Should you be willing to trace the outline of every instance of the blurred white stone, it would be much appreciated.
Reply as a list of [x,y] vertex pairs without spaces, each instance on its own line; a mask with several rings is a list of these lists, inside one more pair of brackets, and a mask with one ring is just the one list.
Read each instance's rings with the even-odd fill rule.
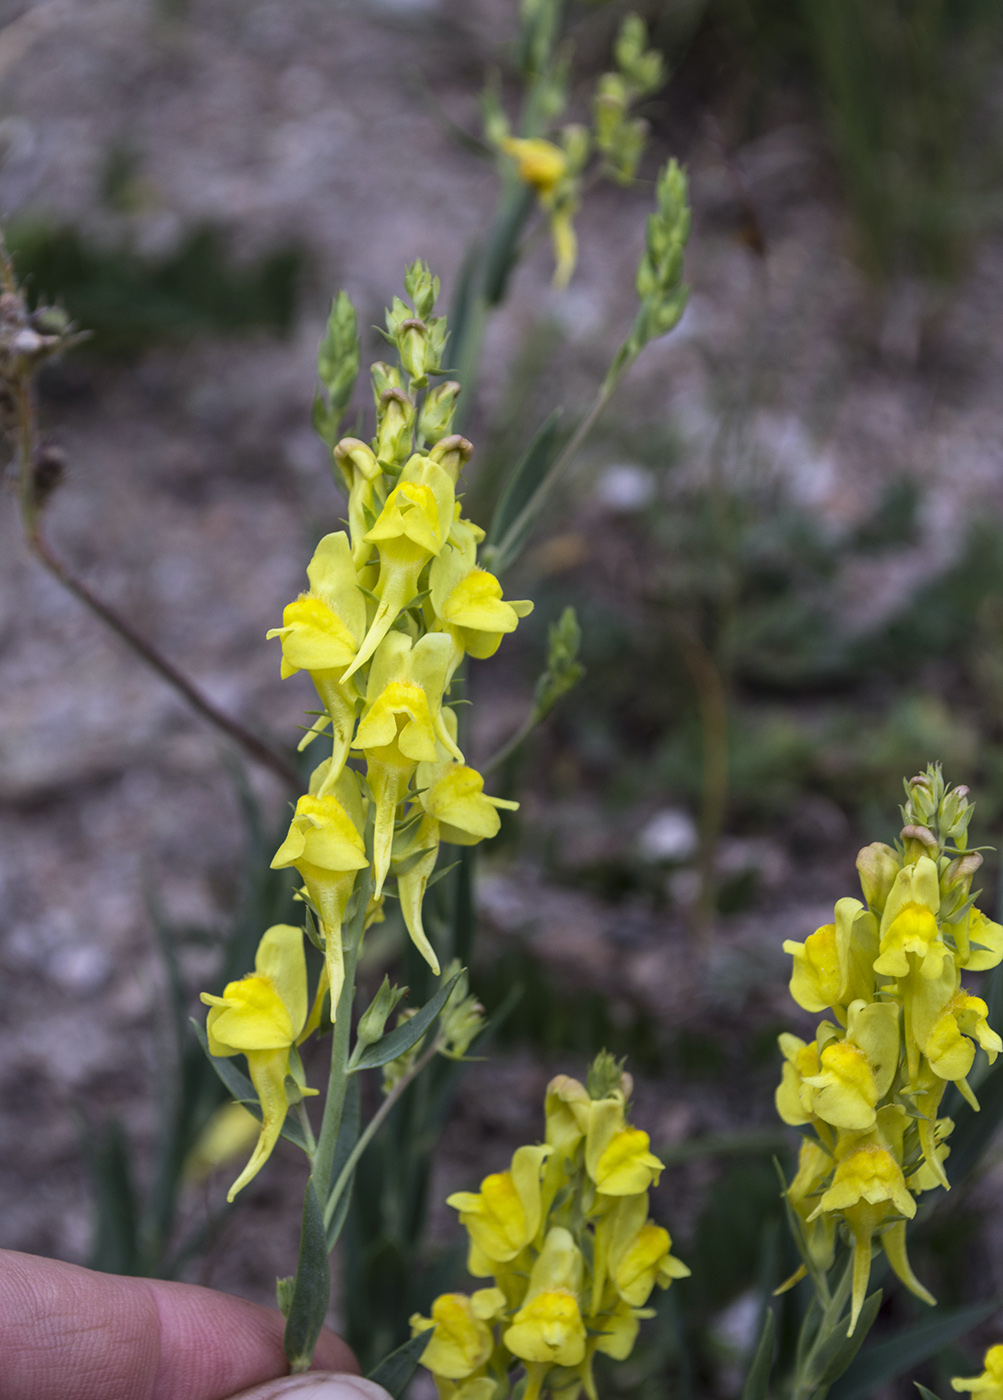
[[646,860],[682,862],[690,858],[698,846],[698,833],[696,825],[691,816],[683,808],[665,808],[654,814],[641,831],[638,840],[640,853]]
[[600,476],[594,493],[597,503],[613,512],[631,512],[643,509],[652,503],[656,494],[656,484],[652,472],[645,467],[635,464],[624,463],[611,465]]

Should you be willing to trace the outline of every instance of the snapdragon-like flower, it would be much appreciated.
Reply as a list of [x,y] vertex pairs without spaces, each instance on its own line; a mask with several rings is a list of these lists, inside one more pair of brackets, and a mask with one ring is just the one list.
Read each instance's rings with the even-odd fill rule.
[[953,1378],[951,1382],[953,1390],[960,1393],[968,1392],[977,1400],[1003,1400],[1003,1345],[997,1344],[988,1349],[984,1357],[983,1371],[979,1376],[971,1378]]
[[[650,1150],[647,1135],[630,1124],[627,1114],[628,1079],[609,1056],[600,1056],[589,1079],[591,1089],[564,1075],[552,1080],[546,1095],[547,1144],[519,1148],[508,1171],[486,1177],[479,1193],[459,1192],[449,1198],[470,1238],[469,1270],[476,1277],[494,1279],[492,1317],[473,1313],[473,1299],[448,1294],[433,1307],[431,1319],[412,1318],[415,1333],[433,1324],[436,1328],[422,1361],[433,1372],[441,1395],[453,1400],[466,1393],[452,1387],[490,1380],[493,1395],[509,1394],[509,1374],[520,1362],[525,1370],[525,1397],[531,1400],[544,1392],[572,1400],[582,1392],[596,1400],[592,1363],[597,1352],[622,1361],[630,1354],[652,1290],[687,1276],[690,1270],[672,1255],[669,1232],[650,1219],[647,1189],[662,1167]],[[492,1346],[477,1328],[482,1321],[492,1326]]]
[[264,933],[255,956],[255,971],[225,986],[222,997],[203,992],[200,999],[210,1007],[205,1028],[211,1055],[223,1058],[244,1053],[263,1117],[257,1144],[252,1156],[228,1192],[228,1202],[259,1172],[278,1141],[290,1102],[287,1081],[292,1081],[298,1098],[317,1092],[306,1087],[296,1047],[305,1030],[308,1012],[307,983],[302,930],[288,925],[275,925]]

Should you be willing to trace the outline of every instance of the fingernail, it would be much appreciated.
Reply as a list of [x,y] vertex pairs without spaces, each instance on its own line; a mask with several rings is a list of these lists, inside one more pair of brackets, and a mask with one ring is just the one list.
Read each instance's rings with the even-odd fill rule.
[[314,1372],[266,1383],[236,1395],[230,1400],[288,1400],[326,1400],[392,1400],[387,1391],[374,1382],[353,1375]]

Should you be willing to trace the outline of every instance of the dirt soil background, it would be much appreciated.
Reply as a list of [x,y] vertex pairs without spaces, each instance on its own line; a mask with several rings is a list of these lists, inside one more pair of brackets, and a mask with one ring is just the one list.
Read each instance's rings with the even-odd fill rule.
[[[245,258],[293,240],[309,251],[309,283],[293,333],[152,349],[124,364],[77,358],[51,379],[42,404],[46,430],[65,449],[70,469],[48,519],[57,548],[223,708],[287,743],[313,701],[304,677],[281,683],[275,646],[263,637],[301,586],[311,541],[343,513],[309,420],[316,348],[331,291],[346,286],[366,327],[377,321],[411,257],[428,257],[449,294],[467,247],[489,224],[497,187],[493,166],[456,144],[429,106],[422,80],[455,121],[477,130],[476,101],[486,65],[515,22],[509,3],[195,0],[176,21],[135,0],[48,0],[20,19],[15,4],[0,7],[0,210],[41,212],[155,254],[205,220],[222,225]],[[243,844],[239,810],[221,739],[38,568],[23,545],[12,495],[0,515],[0,1245],[79,1261],[88,1255],[91,1208],[75,1106],[97,1121],[116,1112],[141,1144],[155,1129],[158,1020],[165,996],[145,903],[153,888],[173,922],[221,927],[232,912]],[[688,265],[694,299],[679,332],[645,354],[610,425],[544,529],[514,596],[561,565],[547,537],[586,539],[597,579],[618,587],[617,523],[630,508],[616,426],[672,423],[689,473],[704,471],[718,424],[720,367],[754,365],[768,386],[744,425],[755,453],[807,509],[837,527],[866,518],[891,470],[914,475],[926,492],[920,543],[841,579],[846,608],[864,626],[927,578],[957,549],[972,509],[1000,512],[1003,483],[999,390],[1002,250],[989,244],[941,330],[944,362],[934,380],[916,364],[915,320],[906,294],[887,311],[882,358],[860,355],[856,329],[872,315],[815,134],[795,107],[763,138],[724,157],[712,130],[667,108],[655,134],[651,164],[675,148],[689,160],[697,221]],[[790,825],[813,831],[813,856],[793,858],[782,833],[758,838],[761,891],[755,907],[720,923],[709,949],[694,949],[680,914],[623,904],[550,880],[530,841],[487,862],[480,900],[489,945],[531,947],[566,995],[613,988],[614,1014],[735,1038],[743,1025],[799,1024],[788,1001],[782,939],[809,934],[852,886],[856,834],[839,808],[818,798],[797,808]],[[594,191],[580,219],[581,265],[567,294],[552,293],[547,245],[536,246],[490,336],[473,441],[502,401],[521,347],[543,319],[557,330],[553,379],[570,411],[582,404],[632,315],[632,282],[650,189]],[[553,1071],[583,1072],[584,1060],[520,1048],[472,1068],[444,1144],[441,1189],[472,1185],[540,1131],[542,1088]],[[284,1154],[245,1194],[197,1277],[266,1303],[293,1259],[299,1162]],[[773,1125],[768,1064],[759,1099],[690,1082],[639,1081],[638,1118],[659,1146],[741,1124]],[[535,777],[526,796],[528,828],[581,855],[636,839],[655,814],[650,807],[608,814],[582,790],[565,797]],[[522,717],[535,658],[507,668],[504,649],[475,685],[473,762],[483,759]],[[136,153],[143,193],[131,215],[111,214],[100,198],[101,170],[116,147]],[[735,164],[767,234],[762,260],[736,236]],[[698,1168],[675,1174],[667,1213],[681,1219],[702,1178]],[[278,821],[285,795],[269,774],[248,773],[268,819]],[[205,966],[194,953],[185,967],[195,991]]]

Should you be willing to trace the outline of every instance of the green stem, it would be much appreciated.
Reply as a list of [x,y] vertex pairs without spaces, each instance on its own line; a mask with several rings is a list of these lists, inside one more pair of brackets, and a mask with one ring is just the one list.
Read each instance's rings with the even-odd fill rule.
[[308,1153],[312,1162],[316,1149],[316,1142],[304,1102],[302,1099],[296,1106],[296,1114],[304,1135]]
[[607,375],[590,407],[552,466],[496,546],[489,552],[491,567],[504,568],[508,554],[534,519],[576,456],[610,401],[626,369],[632,361],[618,356],[614,366]]
[[401,1078],[389,1093],[373,1116],[346,1160],[337,1180],[332,1187],[324,1212],[325,1226],[329,1226],[341,1197],[348,1186],[357,1163],[384,1121],[405,1090],[432,1059],[439,1049],[439,1041],[437,1036],[427,1049]]
[[482,776],[487,777],[495,771],[522,745],[544,717],[538,707],[534,706],[525,720],[514,733],[490,758],[481,768]]
[[358,904],[349,926],[344,948],[344,979],[334,1020],[329,1080],[320,1132],[313,1157],[313,1178],[319,1202],[327,1199],[338,1135],[340,1129],[348,1081],[348,1065],[350,1049],[352,1008],[354,1003],[356,966],[362,939],[366,911],[372,886],[371,866],[360,873],[355,892]]
[[846,1319],[842,1317],[851,1289],[854,1256],[851,1248],[846,1265],[835,1290],[827,1300],[819,1296],[819,1301],[823,1308],[823,1314],[816,1337],[798,1373],[794,1379],[791,1400],[824,1400],[828,1387],[819,1387],[814,1374],[817,1355],[828,1342],[837,1328],[845,1324]]

